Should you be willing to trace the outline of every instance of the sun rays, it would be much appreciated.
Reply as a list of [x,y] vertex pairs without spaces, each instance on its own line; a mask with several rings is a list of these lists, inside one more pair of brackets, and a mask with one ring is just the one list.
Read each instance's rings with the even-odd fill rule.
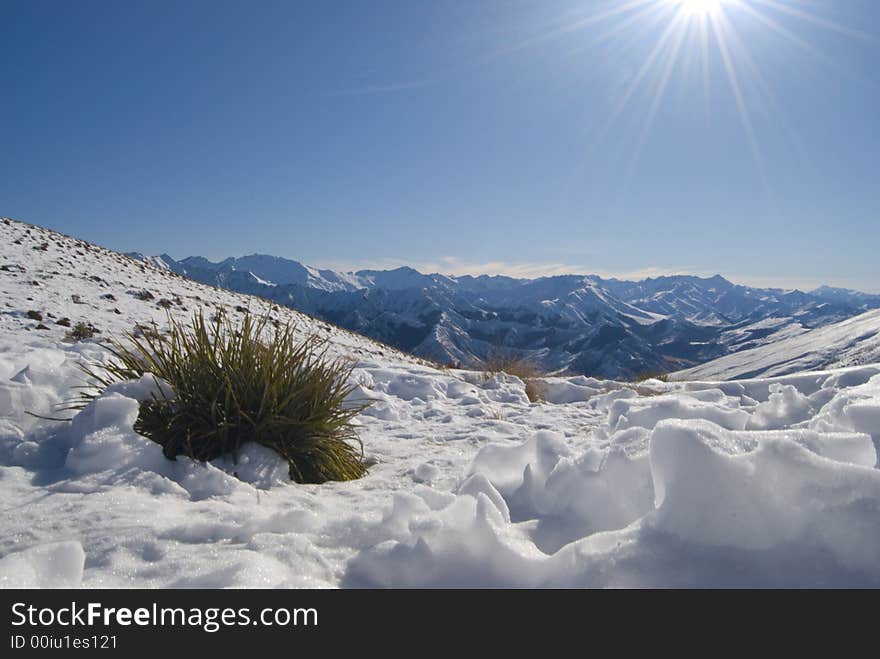
[[[577,32],[588,35],[593,43],[636,43],[641,53],[634,66],[623,73],[624,78],[610,103],[607,117],[597,134],[600,141],[605,140],[626,112],[635,113],[641,123],[634,133],[635,149],[630,171],[636,166],[640,151],[656,126],[659,113],[672,83],[680,81],[688,64],[698,72],[700,91],[693,89],[706,117],[710,121],[711,96],[723,94],[725,98],[714,101],[727,103],[735,111],[760,179],[768,186],[760,127],[769,117],[796,146],[799,141],[794,130],[784,115],[783,108],[762,71],[770,62],[766,59],[792,49],[818,66],[833,67],[835,63],[810,41],[817,33],[831,32],[843,38],[869,40],[871,36],[831,19],[833,12],[819,12],[820,4],[803,0],[619,0],[612,2],[585,3],[582,11],[565,25],[542,35],[541,39]],[[752,47],[756,39],[778,43],[778,47],[757,50]],[[627,42],[626,37],[635,33],[636,37]]]

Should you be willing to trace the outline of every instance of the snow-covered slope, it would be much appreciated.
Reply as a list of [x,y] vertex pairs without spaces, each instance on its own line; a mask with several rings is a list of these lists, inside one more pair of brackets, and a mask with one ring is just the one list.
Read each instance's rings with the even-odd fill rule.
[[[220,459],[210,464],[165,460],[160,447],[132,430],[140,401],[154,386],[149,377],[115,386],[69,422],[48,421],[26,413],[48,414],[79,382],[81,361],[108,358],[96,341],[64,341],[58,318],[94,322],[106,336],[165,315],[158,301],[167,298],[182,317],[201,304],[211,313],[219,305],[272,311],[270,303],[191,282],[80,241],[18,223],[0,222],[0,501],[0,587],[58,587],[526,586],[531,587],[753,586],[880,586],[880,470],[876,469],[880,430],[880,365],[738,382],[665,383],[653,380],[635,386],[583,377],[546,379],[546,403],[530,403],[518,378],[458,370],[437,370],[382,346],[284,308],[274,314],[326,335],[338,353],[357,358],[355,397],[375,401],[358,419],[367,456],[375,463],[362,480],[297,486],[286,481],[287,466],[270,452],[245,446],[236,465]],[[147,289],[155,299],[131,294]]]
[[674,380],[728,380],[762,376],[784,375],[801,371],[825,369],[880,362],[880,311],[875,310],[844,321],[778,340],[763,346],[735,353],[671,375]]
[[410,363],[419,363],[418,359],[394,349],[270,301],[196,282],[174,273],[160,257],[146,263],[95,245],[36,226],[0,218],[0,280],[2,284],[3,308],[0,317],[0,331],[17,333],[21,336],[62,340],[72,324],[84,322],[96,328],[100,336],[110,333],[119,334],[153,322],[164,326],[168,313],[178,319],[189,319],[199,307],[209,316],[221,309],[235,315],[247,309],[258,314],[268,314],[271,319],[294,324],[303,331],[331,340],[341,350],[359,354],[372,354]]

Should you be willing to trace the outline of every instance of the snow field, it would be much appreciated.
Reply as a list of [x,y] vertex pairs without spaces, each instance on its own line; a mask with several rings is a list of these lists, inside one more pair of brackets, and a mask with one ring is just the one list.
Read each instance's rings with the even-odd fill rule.
[[[0,486],[7,520],[0,543],[0,584],[9,585],[276,587],[399,586],[613,586],[880,585],[880,472],[876,468],[880,426],[880,366],[741,382],[624,385],[581,378],[551,379],[547,391],[552,402],[530,405],[518,378],[364,360],[353,373],[356,400],[371,399],[373,404],[358,420],[368,459],[376,462],[365,479],[306,487],[287,482],[286,464],[261,446],[247,447],[239,457],[202,465],[183,458],[169,462],[156,444],[132,431],[139,402],[159,385],[151,376],[112,387],[68,424],[38,420],[22,410],[45,413],[68,395],[80,359],[101,357],[98,345],[7,340],[0,342],[0,412]],[[585,397],[571,402],[579,388]]]

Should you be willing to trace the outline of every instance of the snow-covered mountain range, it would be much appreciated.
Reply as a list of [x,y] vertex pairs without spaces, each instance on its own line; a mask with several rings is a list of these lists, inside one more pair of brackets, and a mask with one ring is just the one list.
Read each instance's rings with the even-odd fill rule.
[[[777,353],[791,366],[823,368],[829,360],[849,360],[849,367],[766,378],[760,370],[782,367],[753,358],[748,380],[628,383],[581,376],[540,378],[544,401],[531,402],[517,376],[441,368],[274,302],[200,283],[172,272],[40,227],[0,219],[0,588],[75,587],[596,587],[843,586],[880,587],[880,469],[880,364],[852,365],[880,354],[866,350],[880,328],[877,310],[776,343]],[[82,382],[81,366],[111,359],[100,340],[172,315],[185,321],[197,310],[237,317],[246,308],[326,339],[332,354],[355,360],[353,398],[373,402],[356,420],[370,468],[361,480],[317,485],[291,484],[286,462],[269,450],[247,443],[236,456],[204,463],[163,457],[161,446],[134,430],[140,404],[156,387],[150,378],[114,385],[68,422],[51,419]],[[68,336],[79,321],[99,332],[93,339]],[[767,356],[774,352],[757,347],[723,359]],[[639,323],[650,312],[618,307]]]
[[880,307],[880,297],[842,289],[823,287],[807,293],[796,290],[765,289],[736,285],[722,277],[666,276],[634,282],[579,275],[554,276],[531,280],[497,276],[451,276],[421,273],[411,268],[341,272],[315,269],[287,259],[258,254],[212,262],[202,257],[190,257],[177,261],[167,255],[148,257],[132,252],[133,257],[204,283],[270,299],[415,354],[442,363],[476,366],[496,351],[531,359],[550,372],[629,378],[648,372],[667,372],[687,368],[734,352],[776,342]]

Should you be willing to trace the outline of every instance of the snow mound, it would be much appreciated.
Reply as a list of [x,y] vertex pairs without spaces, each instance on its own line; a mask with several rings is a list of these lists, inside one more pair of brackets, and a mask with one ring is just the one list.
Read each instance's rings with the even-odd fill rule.
[[666,419],[708,419],[728,429],[744,429],[749,419],[749,414],[744,410],[725,407],[713,402],[700,401],[696,397],[662,396],[662,397],[639,399],[618,399],[610,406],[608,422],[613,429],[618,430],[636,427],[651,429],[660,421]]
[[138,434],[133,427],[138,415],[140,402],[155,396],[174,397],[170,387],[150,374],[146,374],[138,380],[113,384],[99,397],[91,402],[74,417],[69,427],[60,434],[69,448],[64,463],[65,469],[72,475],[85,479],[89,477],[107,483],[148,485],[154,492],[186,492],[193,500],[228,494],[246,484],[263,489],[288,484],[289,478],[287,462],[271,449],[255,444],[245,444],[235,456],[224,456],[205,464],[180,456],[174,461],[168,460],[157,443]]
[[397,536],[361,552],[350,564],[347,578],[350,585],[425,587],[459,585],[538,587],[581,586],[687,586],[880,585],[880,474],[873,437],[880,428],[880,376],[842,391],[834,389],[848,374],[824,375],[818,385],[799,388],[785,382],[748,382],[726,392],[707,384],[687,392],[671,384],[666,395],[600,395],[589,402],[607,416],[592,433],[594,442],[577,453],[556,434],[541,431],[520,445],[489,445],[478,452],[454,500],[437,510],[419,504],[396,516]]
[[81,586],[85,557],[84,550],[80,543],[75,541],[62,542],[42,545],[9,554],[0,559],[0,588],[75,588]]
[[835,564],[877,580],[880,576],[876,558],[880,555],[880,525],[875,523],[880,512],[880,471],[820,457],[803,444],[780,435],[761,439],[751,451],[731,455],[712,446],[726,444],[720,430],[707,424],[694,425],[668,420],[656,429],[652,437],[651,460],[657,505],[654,526],[702,549],[715,547],[760,552],[785,551],[795,563],[788,570],[809,570],[811,563],[797,564],[796,558],[824,556],[822,564],[829,572]]

